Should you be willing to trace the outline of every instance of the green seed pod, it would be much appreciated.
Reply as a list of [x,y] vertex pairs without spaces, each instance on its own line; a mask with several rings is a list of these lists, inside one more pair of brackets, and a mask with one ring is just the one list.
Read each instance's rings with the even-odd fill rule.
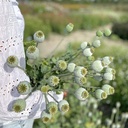
[[114,78],[113,74],[108,72],[103,74],[103,79],[108,80],[113,80]]
[[107,84],[106,84],[102,86],[102,89],[108,94],[106,95],[110,95],[114,94],[115,91],[113,87]]
[[25,110],[26,106],[26,101],[23,99],[19,99],[15,101],[12,107],[12,110],[16,112],[16,113],[23,112],[21,111]]
[[113,61],[113,57],[106,56],[102,58],[102,60],[105,65],[106,66],[107,66]]
[[116,74],[116,73],[115,69],[109,67],[108,66],[105,70],[106,73],[110,73],[114,75]]
[[94,79],[98,81],[102,81],[103,79],[102,75],[100,73],[96,73],[94,76]]
[[103,32],[99,30],[96,32],[96,36],[101,37],[103,36]]
[[47,109],[50,114],[53,115],[57,113],[58,109],[58,107],[56,103],[54,102],[49,102],[47,105]]
[[51,88],[47,85],[42,85],[40,90],[41,90],[42,93],[47,93],[50,89]]
[[9,56],[7,59],[7,65],[12,68],[19,66],[18,65],[18,60],[17,56]]
[[69,103],[65,100],[61,100],[58,105],[59,109],[62,114],[66,114],[64,113],[68,112],[69,108]]
[[74,75],[80,77],[82,77],[86,75],[88,71],[87,70],[87,69],[81,66],[76,66],[75,70],[74,71]]
[[69,23],[66,27],[67,32],[71,32],[73,30],[74,26],[72,23]]
[[30,59],[37,59],[39,56],[39,49],[37,47],[33,46],[29,46],[26,51],[26,56]]
[[96,98],[101,99],[106,99],[107,97],[107,93],[101,89],[97,89],[95,92],[95,94]]
[[87,46],[89,44],[86,42],[82,42],[80,46],[83,51]]
[[59,77],[55,76],[51,76],[50,78],[49,76],[48,83],[50,86],[54,86],[58,85],[60,80]]
[[75,77],[75,82],[80,85],[85,85],[83,84],[87,83],[87,78],[85,77]]
[[39,30],[40,31],[35,32],[34,35],[34,40],[38,43],[42,43],[44,41],[45,37],[43,32]]
[[32,89],[30,83],[26,81],[23,81],[19,83],[17,87],[18,92],[22,95],[25,95],[30,93]]
[[103,70],[103,66],[102,61],[98,60],[97,60],[93,62],[92,65],[92,69],[97,72],[101,72]]
[[84,100],[88,98],[89,94],[87,90],[86,89],[81,87],[82,88],[77,89],[75,93],[76,98],[80,100]]
[[96,40],[92,42],[93,47],[97,48],[100,47],[101,43],[100,40]]
[[110,36],[111,34],[112,33],[110,29],[106,29],[105,31],[104,29],[104,35],[106,36]]
[[41,116],[43,123],[49,123],[49,121],[50,121],[52,117],[51,114],[47,113],[48,112],[43,111],[41,115]]
[[68,71],[70,72],[74,72],[76,64],[74,63],[69,63],[67,67]]
[[93,48],[85,48],[83,51],[83,55],[87,57],[93,56],[92,55],[94,51]]
[[61,70],[65,70],[67,67],[67,62],[63,60],[59,60],[57,63],[57,67]]

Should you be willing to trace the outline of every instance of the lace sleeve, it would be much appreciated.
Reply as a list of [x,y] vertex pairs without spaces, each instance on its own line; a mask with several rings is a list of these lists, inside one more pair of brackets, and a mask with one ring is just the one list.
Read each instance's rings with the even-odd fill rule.
[[[23,18],[18,8],[17,5],[13,5],[13,1],[7,0],[0,0],[0,121],[7,121],[22,120],[31,118],[35,119],[36,118],[40,118],[41,113],[45,108],[45,99],[41,92],[39,91],[34,92],[26,101],[27,102],[27,106],[25,110],[24,111],[20,113],[16,113],[12,111],[11,112],[11,108],[13,101],[17,99],[23,98],[26,96],[21,95],[17,92],[16,87],[21,81],[29,81],[29,79],[27,75],[21,70],[17,68],[10,68],[6,63],[7,57],[12,56],[10,55],[15,55],[18,57],[19,61],[19,65],[23,68],[25,68],[25,59],[23,43],[23,33],[24,25]],[[62,95],[57,95],[53,92],[52,94],[58,101],[62,99]],[[52,101],[54,99],[48,98]],[[18,13],[17,10],[17,8],[18,9]]]

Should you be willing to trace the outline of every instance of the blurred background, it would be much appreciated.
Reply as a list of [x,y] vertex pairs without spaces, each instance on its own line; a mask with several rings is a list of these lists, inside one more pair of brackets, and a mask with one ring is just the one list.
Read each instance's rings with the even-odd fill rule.
[[[70,109],[69,113],[64,116],[58,114],[56,118],[51,121],[50,124],[43,124],[41,119],[35,121],[34,128],[93,128],[128,128],[128,125],[126,121],[128,117],[128,55],[127,51],[128,47],[128,0],[19,0],[19,6],[24,17],[25,21],[25,26],[24,41],[28,41],[33,39],[33,35],[35,31],[40,30],[44,32],[46,38],[43,44],[40,45],[39,48],[41,52],[40,56],[45,57],[55,48],[62,38],[64,38],[63,42],[56,52],[57,55],[65,51],[69,44],[72,44],[71,50],[77,48],[80,43],[84,41],[91,42],[94,38],[97,30],[103,30],[107,28],[111,29],[112,33],[109,38],[104,37],[102,40],[102,46],[94,53],[96,57],[101,57],[109,55],[114,57],[114,61],[112,65],[116,70],[116,79],[109,83],[115,88],[115,94],[109,97],[105,100],[99,102],[95,99],[91,98],[84,102],[80,102],[72,96],[65,92],[65,98],[69,101],[71,109]],[[72,33],[66,35],[65,30],[65,26],[70,22],[74,24],[74,29]],[[90,84],[94,85],[97,84],[101,85],[104,83],[95,83],[94,81],[90,81]]]

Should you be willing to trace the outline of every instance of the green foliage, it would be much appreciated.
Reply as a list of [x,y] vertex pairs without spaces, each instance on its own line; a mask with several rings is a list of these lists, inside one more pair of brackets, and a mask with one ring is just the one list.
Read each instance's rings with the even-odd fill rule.
[[101,26],[109,23],[114,21],[115,20],[111,17],[104,15],[101,16],[101,14],[76,14],[78,15],[75,14],[71,16],[73,20],[74,25],[75,23],[76,29],[82,29],[86,30],[84,29],[88,30],[96,28],[99,26]]
[[118,51],[119,53],[115,55],[114,63],[115,63],[114,67],[115,67],[117,74],[116,72],[116,77],[115,82],[112,82],[112,85],[115,86],[116,91],[113,98],[112,96],[111,98],[111,104],[113,104],[118,99],[121,103],[122,104],[121,109],[123,111],[127,110],[128,103],[126,102],[128,99],[128,88],[127,90],[128,86],[128,71],[127,67],[128,61],[128,55],[125,53],[127,53],[127,49],[125,50],[122,51],[122,53],[119,49]]

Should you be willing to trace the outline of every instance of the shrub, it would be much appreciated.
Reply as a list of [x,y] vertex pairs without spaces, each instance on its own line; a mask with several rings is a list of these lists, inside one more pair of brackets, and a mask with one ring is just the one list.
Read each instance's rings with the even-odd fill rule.
[[126,23],[117,23],[113,24],[112,29],[113,34],[114,34],[118,35],[121,39],[128,40],[128,22],[124,22]]

